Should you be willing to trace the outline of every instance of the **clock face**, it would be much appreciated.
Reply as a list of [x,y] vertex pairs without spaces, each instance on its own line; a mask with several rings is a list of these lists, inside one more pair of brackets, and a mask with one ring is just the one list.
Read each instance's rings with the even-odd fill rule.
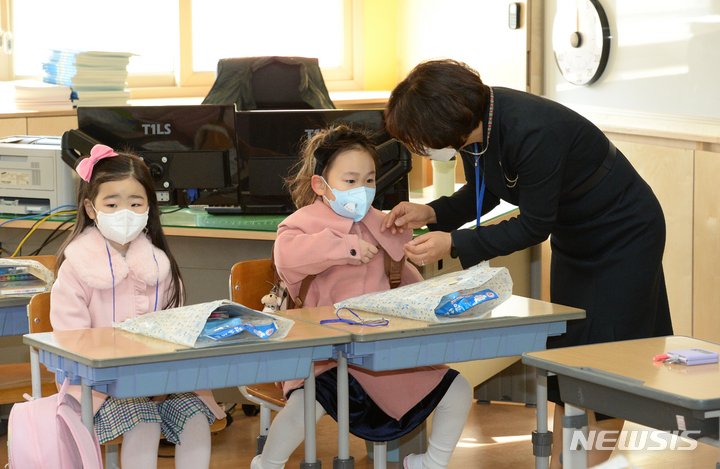
[[600,77],[606,66],[609,54],[610,44],[610,31],[606,15],[602,7],[597,0],[558,0],[557,11],[553,25],[552,43],[557,65],[564,78],[569,82],[578,85],[588,85],[594,82]]

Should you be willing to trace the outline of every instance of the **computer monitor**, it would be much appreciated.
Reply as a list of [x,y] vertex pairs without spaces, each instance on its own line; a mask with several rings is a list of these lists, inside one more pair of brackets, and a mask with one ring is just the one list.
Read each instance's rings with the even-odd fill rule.
[[408,174],[412,168],[411,155],[404,145],[392,138],[384,129],[384,118],[382,109],[368,110],[272,110],[238,111],[236,115],[239,197],[241,209],[247,213],[290,213],[295,209],[285,183],[290,170],[298,161],[302,142],[321,129],[334,125],[345,124],[355,129],[367,132],[378,149],[381,159],[381,166],[377,179],[376,199],[373,205],[379,209],[390,209],[400,202],[408,199]]
[[151,172],[159,202],[164,205],[238,205],[238,173],[234,105],[209,105],[148,106],[77,107],[78,130],[67,133],[63,138],[63,159],[72,165],[71,159],[80,155],[69,152],[67,147],[88,155],[93,144],[102,143],[120,151],[132,151],[144,159]]

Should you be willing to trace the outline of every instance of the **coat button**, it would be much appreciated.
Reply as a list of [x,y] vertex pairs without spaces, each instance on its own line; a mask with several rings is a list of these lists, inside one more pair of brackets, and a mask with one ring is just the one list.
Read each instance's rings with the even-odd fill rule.
[[356,255],[356,251],[355,249],[351,249],[350,252],[351,256],[355,256]]

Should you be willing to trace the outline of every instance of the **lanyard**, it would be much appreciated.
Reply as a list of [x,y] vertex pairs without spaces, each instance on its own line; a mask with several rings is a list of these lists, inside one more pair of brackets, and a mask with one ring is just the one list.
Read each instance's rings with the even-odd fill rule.
[[[362,318],[349,308],[343,307],[336,310],[337,319],[325,319],[320,321],[320,324],[337,323],[343,323],[351,325],[361,325],[373,327],[386,326],[389,324],[389,320],[385,318],[374,319]],[[352,314],[350,318],[342,318],[340,312],[345,310]]]
[[[117,322],[116,321],[115,298],[115,284],[114,271],[112,265],[112,261],[108,246],[106,240],[106,249],[108,256],[112,280],[113,309],[113,323]],[[158,279],[156,283],[156,294],[154,311],[158,311],[157,310],[159,291],[159,264],[155,256],[154,251],[151,251],[158,270]]]
[[[482,183],[480,183],[480,175],[479,177],[480,170],[479,165],[476,161],[475,169],[476,177],[476,191],[477,211],[477,215],[476,226],[479,227],[480,225],[485,187],[485,183],[484,181],[485,175],[483,169],[483,174]],[[479,147],[477,143],[474,144],[474,149],[476,153],[479,151]]]
[[490,103],[488,124],[487,133],[485,140],[485,147],[481,152],[478,143],[474,143],[474,152],[470,153],[475,156],[476,189],[476,196],[477,212],[476,227],[480,226],[482,211],[482,207],[485,189],[485,184],[484,180],[485,176],[483,163],[483,174],[482,183],[480,182],[479,171],[479,158],[486,152],[489,147],[489,142],[493,120],[494,102],[494,95],[492,87],[489,87],[490,97]]

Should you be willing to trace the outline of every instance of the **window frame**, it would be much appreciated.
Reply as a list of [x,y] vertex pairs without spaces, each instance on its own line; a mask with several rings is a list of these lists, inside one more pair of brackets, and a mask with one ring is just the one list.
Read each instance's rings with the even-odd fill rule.
[[[173,73],[161,74],[133,74],[128,77],[128,88],[132,93],[132,99],[142,99],[180,97],[201,97],[206,95],[214,81],[214,72],[193,72],[192,19],[192,0],[178,0],[178,38],[174,52],[179,65]],[[326,67],[321,70],[329,91],[350,91],[361,90],[364,79],[364,40],[363,35],[364,27],[363,0],[342,0],[344,4],[344,44],[343,63],[338,67]],[[6,73],[0,72],[0,80],[8,80],[39,77],[15,77],[12,56],[5,54],[0,47],[0,64]],[[0,29],[12,31],[12,4],[14,0],[0,0]]]

